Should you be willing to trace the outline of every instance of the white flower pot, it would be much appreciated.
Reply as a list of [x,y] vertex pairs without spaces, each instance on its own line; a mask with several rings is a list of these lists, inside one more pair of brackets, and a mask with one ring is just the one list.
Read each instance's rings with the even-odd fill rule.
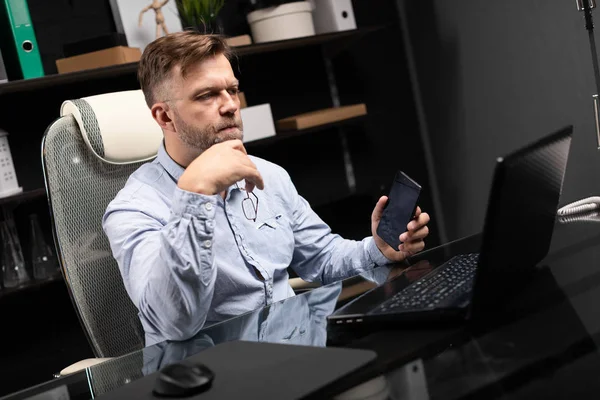
[[247,20],[250,26],[254,42],[257,43],[289,39],[315,35],[315,31],[312,16],[312,7],[309,1],[300,1],[253,11],[247,15]]

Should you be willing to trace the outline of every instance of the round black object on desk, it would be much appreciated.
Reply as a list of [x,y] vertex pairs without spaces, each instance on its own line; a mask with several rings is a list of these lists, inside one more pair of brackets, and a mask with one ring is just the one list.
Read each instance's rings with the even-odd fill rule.
[[208,390],[211,386],[215,375],[209,368],[202,364],[182,361],[182,362],[173,364],[164,368],[159,372],[155,382],[153,393],[157,396],[162,397],[185,397],[194,395]]

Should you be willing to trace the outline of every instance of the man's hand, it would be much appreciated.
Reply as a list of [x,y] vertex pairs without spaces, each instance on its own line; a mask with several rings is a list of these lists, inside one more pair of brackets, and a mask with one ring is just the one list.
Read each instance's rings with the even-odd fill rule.
[[385,205],[388,199],[388,196],[382,196],[377,203],[372,213],[371,222],[372,233],[375,243],[384,256],[391,261],[398,262],[402,261],[407,257],[423,250],[425,245],[423,239],[428,236],[429,231],[427,224],[430,220],[429,214],[421,212],[420,207],[417,207],[414,219],[409,222],[407,226],[408,231],[401,234],[399,238],[402,243],[399,247],[397,251],[387,244],[382,238],[378,236],[376,231],[382,216]]
[[255,164],[250,160],[241,140],[229,140],[224,142],[213,145],[194,160],[186,169],[178,181],[178,187],[184,190],[201,194],[212,195],[225,191],[233,184],[245,178],[247,191],[252,191],[255,186],[262,190],[264,186],[262,177]]

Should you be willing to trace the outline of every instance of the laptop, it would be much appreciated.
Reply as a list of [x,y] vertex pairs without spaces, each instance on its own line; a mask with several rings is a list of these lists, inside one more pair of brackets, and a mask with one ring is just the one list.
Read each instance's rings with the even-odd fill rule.
[[371,290],[341,307],[328,317],[330,326],[345,325],[362,326],[375,322],[418,322],[437,323],[441,321],[463,321],[490,315],[494,309],[522,290],[535,274],[536,266],[548,253],[551,241],[569,153],[573,130],[572,126],[568,126],[503,157],[497,159],[490,191],[483,230],[478,248],[470,253],[448,255],[448,259],[424,274],[402,274]]

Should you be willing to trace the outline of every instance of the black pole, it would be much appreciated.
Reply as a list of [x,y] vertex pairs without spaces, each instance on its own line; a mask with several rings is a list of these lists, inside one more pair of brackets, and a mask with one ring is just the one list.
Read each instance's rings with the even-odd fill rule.
[[585,22],[585,27],[588,32],[590,47],[592,58],[593,67],[596,86],[596,94],[600,96],[600,69],[595,41],[594,32],[594,26],[592,14],[592,5],[590,4],[590,0],[581,0],[582,2]]

